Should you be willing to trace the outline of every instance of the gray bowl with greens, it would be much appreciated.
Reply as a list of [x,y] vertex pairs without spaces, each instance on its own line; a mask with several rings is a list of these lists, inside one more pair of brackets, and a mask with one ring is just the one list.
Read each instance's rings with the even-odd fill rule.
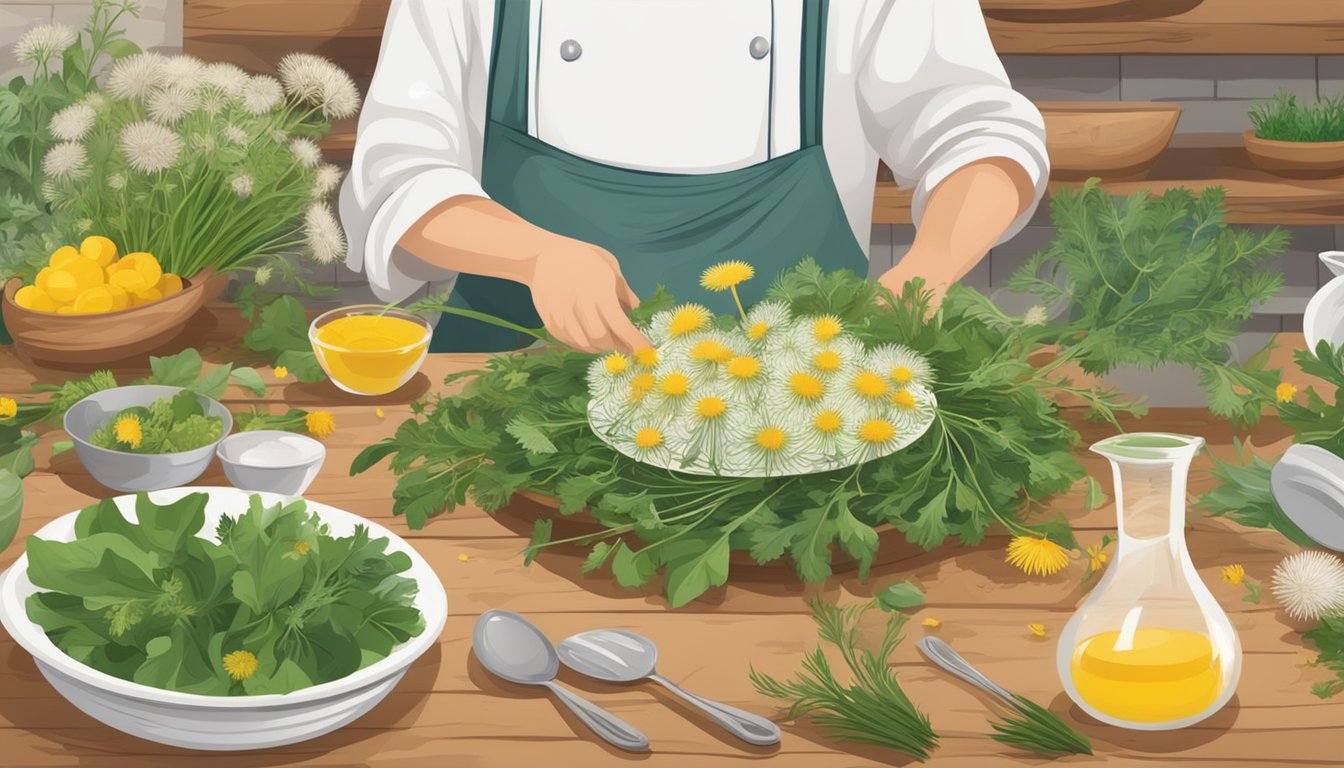
[[81,463],[97,481],[110,488],[127,492],[160,490],[185,485],[197,479],[209,465],[221,440],[232,430],[233,420],[227,409],[215,400],[178,387],[151,385],[140,385],[115,388],[95,393],[79,401],[64,416],[64,429],[70,436]]

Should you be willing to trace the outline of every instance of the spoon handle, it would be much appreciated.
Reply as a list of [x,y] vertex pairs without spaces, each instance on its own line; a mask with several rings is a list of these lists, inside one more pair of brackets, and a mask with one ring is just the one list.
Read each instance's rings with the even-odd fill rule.
[[648,677],[663,686],[682,699],[700,709],[715,722],[742,740],[754,745],[771,745],[779,743],[781,737],[779,728],[774,722],[749,712],[697,696],[681,688],[658,674],[653,674]]
[[929,635],[917,641],[917,646],[929,660],[946,671],[968,683],[1003,699],[1011,704],[1016,704],[1017,700],[1012,694],[986,677],[941,639]]
[[604,709],[553,682],[544,683],[557,697],[564,704],[595,733],[610,744],[627,751],[640,752],[649,750],[649,740],[642,732]]

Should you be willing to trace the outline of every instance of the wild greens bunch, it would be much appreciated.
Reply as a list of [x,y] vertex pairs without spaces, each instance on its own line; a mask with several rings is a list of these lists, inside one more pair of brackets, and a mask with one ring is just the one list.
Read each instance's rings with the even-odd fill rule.
[[1344,96],[1322,98],[1312,103],[1300,104],[1297,95],[1282,89],[1273,100],[1255,104],[1248,114],[1258,139],[1292,142],[1321,142],[1344,141]]
[[206,415],[195,392],[185,388],[175,396],[157,399],[147,407],[138,406],[121,410],[91,434],[89,441],[92,445],[109,450],[145,454],[161,454],[191,451],[218,441],[222,437],[223,421],[219,417]]

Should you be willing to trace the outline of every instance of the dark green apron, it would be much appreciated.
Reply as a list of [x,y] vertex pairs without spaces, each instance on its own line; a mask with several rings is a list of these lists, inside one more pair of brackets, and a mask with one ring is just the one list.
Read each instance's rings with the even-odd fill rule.
[[[702,303],[717,313],[734,311],[729,293],[708,293],[698,285],[703,269],[730,258],[753,264],[757,276],[738,288],[747,306],[762,298],[778,274],[810,255],[828,270],[847,268],[866,275],[868,262],[847,221],[822,148],[824,53],[828,2],[805,2],[801,47],[801,149],[746,168],[710,174],[669,174],[607,166],[557,149],[528,134],[529,0],[497,0],[483,157],[483,189],[495,201],[540,228],[606,248],[617,258],[627,281],[638,296],[649,297],[660,283],[680,300]],[[489,314],[528,328],[541,326],[528,287],[511,281],[463,273],[457,280],[449,304]],[[532,340],[517,333],[461,316],[441,315],[429,349],[436,352],[493,352],[519,349]]]

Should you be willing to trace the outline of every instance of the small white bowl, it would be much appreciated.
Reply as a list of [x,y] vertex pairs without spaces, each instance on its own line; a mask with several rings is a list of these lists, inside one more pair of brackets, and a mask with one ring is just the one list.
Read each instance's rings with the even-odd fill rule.
[[313,438],[287,431],[260,430],[230,435],[219,444],[216,452],[227,478],[233,486],[242,490],[274,493],[289,496],[299,496],[304,493],[318,473],[326,456],[326,446]]

